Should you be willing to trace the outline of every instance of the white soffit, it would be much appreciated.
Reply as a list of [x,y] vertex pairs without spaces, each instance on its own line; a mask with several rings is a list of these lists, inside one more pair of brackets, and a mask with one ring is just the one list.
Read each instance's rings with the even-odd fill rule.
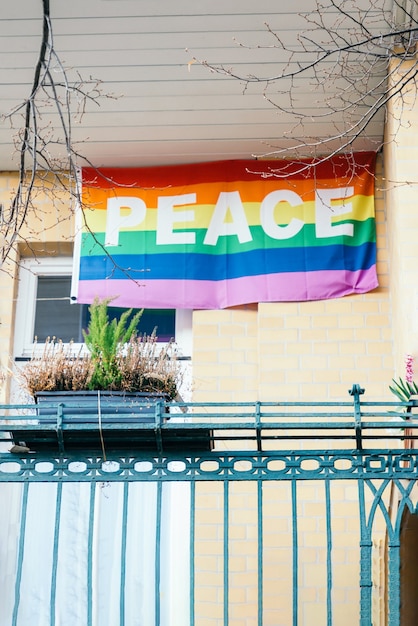
[[[215,65],[222,65],[242,76],[254,75],[266,77],[280,73],[289,59],[275,46],[276,40],[265,25],[278,34],[285,44],[300,49],[297,37],[307,26],[305,16],[317,6],[313,0],[225,0],[221,2],[180,0],[55,0],[50,4],[55,48],[73,78],[76,69],[86,81],[91,77],[101,81],[100,107],[90,102],[83,117],[74,123],[73,140],[79,142],[78,150],[97,166],[138,166],[249,158],[294,145],[295,139],[328,137],[344,131],[346,121],[338,114],[309,122],[309,115],[323,105],[323,95],[314,93],[309,75],[296,78],[298,105],[308,117],[295,127],[295,119],[273,107],[263,96],[264,84],[250,84],[244,90],[244,82],[210,71],[200,64],[192,61],[194,57]],[[0,16],[0,115],[8,115],[30,92],[42,34],[42,0],[15,0],[2,4]],[[14,131],[7,119],[2,118],[0,125],[0,170],[14,170],[19,164],[12,140],[21,122],[20,118],[14,118]],[[355,142],[355,149],[377,149],[383,137],[383,110]],[[392,15],[392,0],[377,0],[374,8],[368,0],[358,0],[351,4],[367,11],[377,34],[385,28],[381,6]],[[290,81],[283,81],[278,86],[271,85],[268,91],[279,105],[288,102]],[[375,83],[384,79],[384,64],[379,64],[370,80]],[[56,118],[44,112],[45,125],[56,123]],[[335,23],[336,14],[331,11],[327,17],[331,25]],[[330,142],[324,150],[332,150],[337,146]]]

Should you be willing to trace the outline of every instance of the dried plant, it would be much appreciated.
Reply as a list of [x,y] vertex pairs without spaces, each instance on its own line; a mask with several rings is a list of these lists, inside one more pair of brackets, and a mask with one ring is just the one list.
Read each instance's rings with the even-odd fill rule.
[[42,352],[35,350],[30,361],[17,370],[16,376],[22,387],[32,395],[40,391],[77,391],[87,389],[93,372],[91,356],[80,351],[75,353],[73,344],[64,344],[60,341],[56,342],[47,338]]
[[181,372],[177,356],[175,343],[171,342],[164,346],[160,346],[155,335],[145,336],[131,338],[125,349],[119,354],[118,365],[121,375],[121,388],[125,391],[133,391],[140,390],[146,392],[160,392],[172,399],[176,398],[181,380]]
[[[181,373],[174,342],[164,346],[158,344],[155,335],[139,337],[132,337],[127,345],[120,347],[117,357],[115,375],[106,388],[111,391],[162,393],[170,399],[177,398],[177,390],[181,380]],[[48,339],[42,352],[35,351],[30,361],[18,369],[15,375],[23,388],[33,396],[39,391],[79,391],[95,389],[91,383],[96,365],[91,353],[80,350],[77,354],[72,344],[65,344]]]

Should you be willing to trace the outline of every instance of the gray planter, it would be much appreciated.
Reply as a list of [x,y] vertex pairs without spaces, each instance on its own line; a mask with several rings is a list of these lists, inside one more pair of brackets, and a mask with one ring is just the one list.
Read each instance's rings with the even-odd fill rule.
[[22,423],[11,432],[13,443],[26,446],[32,451],[48,455],[53,454],[76,454],[80,459],[80,454],[100,454],[125,451],[131,454],[141,451],[156,454],[168,452],[183,453],[193,451],[212,451],[212,431],[207,428],[202,429],[190,428],[184,423],[168,422],[169,410],[163,403],[168,399],[161,394],[110,392],[83,391],[85,392],[44,392],[36,394],[36,407],[37,417],[30,423]]
[[[38,416],[43,423],[49,423],[57,421],[58,405],[62,405],[62,412],[63,422],[82,423],[97,423],[99,418],[104,423],[155,422],[156,411],[161,407],[156,404],[166,401],[167,397],[162,394],[138,392],[106,391],[44,391],[35,393]],[[164,419],[168,418],[167,411],[163,405],[160,410],[165,413]]]
[[33,451],[43,452],[88,450],[97,451],[120,449],[134,449],[152,450],[156,449],[155,431],[157,426],[165,423],[169,417],[168,410],[164,405],[166,397],[161,394],[112,392],[104,391],[87,391],[73,392],[38,392],[35,397],[37,418],[37,424],[31,423],[12,431],[12,438],[15,443],[23,443]]

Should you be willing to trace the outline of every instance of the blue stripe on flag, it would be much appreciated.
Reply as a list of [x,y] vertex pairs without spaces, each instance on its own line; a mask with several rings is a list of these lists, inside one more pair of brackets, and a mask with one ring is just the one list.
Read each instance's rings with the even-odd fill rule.
[[102,280],[132,278],[139,279],[141,275],[145,279],[223,280],[249,276],[277,273],[341,270],[355,271],[372,267],[376,262],[376,242],[369,242],[356,247],[341,245],[319,247],[257,250],[223,256],[215,256],[203,254],[185,253],[153,255],[134,255],[90,256],[81,258],[80,280]]

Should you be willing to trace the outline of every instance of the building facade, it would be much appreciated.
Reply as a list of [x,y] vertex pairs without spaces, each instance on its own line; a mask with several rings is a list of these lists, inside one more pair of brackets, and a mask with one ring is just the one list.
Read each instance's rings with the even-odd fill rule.
[[[198,481],[191,493],[180,484],[159,494],[147,484],[133,502],[138,511],[129,513],[144,534],[131,543],[146,563],[141,569],[134,558],[126,567],[130,586],[123,623],[120,619],[120,592],[112,593],[122,579],[117,548],[113,556],[97,551],[99,561],[91,591],[95,598],[93,614],[88,613],[88,625],[181,626],[192,625],[189,608],[192,597],[195,626],[284,626],[292,623],[310,626],[327,623],[339,626],[359,623],[360,585],[358,489],[352,480],[333,482],[329,496],[325,484],[311,479],[299,483],[295,500],[290,482],[277,480],[264,483],[262,534],[263,603],[260,609],[259,579],[260,523],[257,505],[259,494],[256,482],[243,479],[231,482],[226,493],[225,480]],[[196,310],[186,315],[184,335],[179,329],[179,343],[184,342],[184,353],[191,358],[190,398],[196,403],[345,401],[354,382],[365,388],[365,399],[372,402],[393,400],[389,386],[393,377],[403,376],[406,353],[418,357],[418,294],[415,284],[418,250],[415,241],[418,228],[418,215],[415,206],[418,152],[418,106],[413,85],[409,92],[390,100],[383,151],[378,154],[375,191],[378,287],[369,293],[328,300],[301,302],[257,303],[220,310]],[[65,197],[51,205],[40,196],[36,209],[0,277],[0,363],[3,374],[0,399],[4,405],[14,400],[17,391],[8,375],[14,359],[27,356],[33,338],[23,339],[34,319],[36,292],[32,282],[39,276],[67,276],[71,272],[68,262],[73,253],[74,224],[68,209],[71,199]],[[38,591],[29,573],[40,554],[36,552],[23,560],[23,596],[39,601],[35,610],[22,600],[18,611],[14,602],[0,610],[0,626],[83,625],[89,601],[79,598],[84,585],[71,570],[62,575],[54,603],[56,614],[52,619],[50,583]],[[1,514],[2,588],[12,589],[15,583],[19,550],[17,540],[24,487],[1,484],[6,504]],[[387,623],[387,531],[383,514],[376,522],[372,548],[373,624],[381,626]],[[112,485],[94,496],[104,511],[94,540],[109,548],[114,528],[121,529],[123,502],[121,487]],[[146,536],[165,553],[165,582],[160,582],[164,591],[157,617],[155,581],[147,582],[144,571],[154,571],[154,553],[147,555]],[[87,524],[91,492],[67,493],[68,501],[83,499],[66,517]],[[155,503],[160,496],[171,523],[164,527],[158,541],[155,534],[157,512],[143,517],[141,507]],[[45,510],[52,486],[40,485],[32,492],[28,520],[32,520],[41,507]],[[7,205],[16,185],[16,173],[3,171],[0,176],[0,203]],[[332,622],[330,616],[326,520],[332,518]],[[32,538],[43,537],[40,544],[47,552],[49,543],[54,541],[54,527],[44,532],[34,523]],[[189,568],[190,510],[192,506],[194,527],[193,580]],[[297,508],[298,566],[294,575],[294,524]],[[220,450],[233,453],[235,447],[230,442],[217,444]],[[75,559],[62,544],[59,559]],[[404,614],[402,624],[414,624],[414,617]],[[47,579],[53,566],[46,564],[42,574]],[[288,449],[287,443],[275,442],[276,448]],[[225,533],[228,532],[228,553],[225,557]],[[115,533],[120,543],[124,535],[120,529]],[[56,508],[56,491],[49,498]],[[76,600],[65,593],[66,586]],[[305,443],[296,443],[302,451]],[[327,514],[327,497],[331,503]]]

